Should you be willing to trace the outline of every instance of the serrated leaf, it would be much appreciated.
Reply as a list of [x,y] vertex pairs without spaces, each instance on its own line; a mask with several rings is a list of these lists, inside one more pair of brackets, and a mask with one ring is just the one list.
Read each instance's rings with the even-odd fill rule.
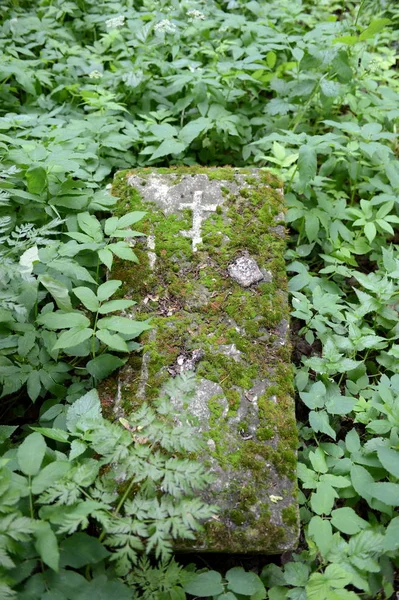
[[67,411],[66,422],[68,430],[73,433],[76,429],[77,425],[81,419],[99,420],[102,418],[101,411],[101,405],[97,391],[93,389],[77,400],[72,405]]
[[309,574],[309,568],[306,563],[294,562],[290,562],[285,565],[284,570],[284,579],[288,585],[297,586],[305,586],[308,580]]
[[76,458],[82,454],[87,450],[87,446],[83,441],[74,439],[71,444],[71,448],[69,456],[69,460],[71,461]]

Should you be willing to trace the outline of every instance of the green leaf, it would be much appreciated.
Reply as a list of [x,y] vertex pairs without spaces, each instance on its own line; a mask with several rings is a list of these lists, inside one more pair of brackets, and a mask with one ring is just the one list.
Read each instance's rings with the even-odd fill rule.
[[364,228],[364,231],[365,235],[369,242],[370,243],[375,239],[377,232],[375,225],[373,222],[367,222]]
[[91,215],[87,212],[77,214],[77,219],[80,229],[85,233],[91,237],[94,241],[98,243],[103,241],[103,234],[100,222],[98,220],[95,216]]
[[113,255],[111,251],[105,248],[98,250],[98,254],[99,258],[104,265],[109,269],[111,269],[113,262]]
[[92,312],[96,312],[98,310],[99,304],[98,298],[90,288],[81,286],[83,287],[78,287],[73,289],[73,292],[86,308]]
[[316,492],[313,492],[311,496],[310,502],[312,509],[315,513],[319,515],[323,514],[328,515],[331,511],[337,494],[334,489],[331,485],[325,482],[318,483]]
[[51,312],[40,315],[37,319],[37,323],[43,325],[49,329],[55,330],[59,329],[79,327],[86,327],[90,326],[90,320],[84,315],[76,311],[71,313],[70,312],[54,311],[56,312]]
[[340,91],[340,85],[338,82],[330,80],[324,79],[322,79],[320,85],[321,90],[324,95],[328,97],[335,97],[339,95]]
[[129,352],[128,346],[123,338],[117,334],[113,334],[106,329],[102,329],[96,332],[96,337],[110,348],[122,352]]
[[319,473],[327,473],[328,468],[323,450],[319,446],[314,452],[312,451],[309,452],[309,459],[313,467],[313,469]]
[[74,403],[68,410],[66,420],[66,424],[69,431],[73,433],[75,432],[78,424],[83,420],[88,420],[93,421],[102,419],[101,409],[101,405],[97,391],[93,389],[77,400]]
[[371,494],[370,496],[371,487],[370,486],[374,484],[374,479],[367,470],[359,465],[353,465],[351,469],[351,477],[352,485],[356,492],[367,501],[371,501]]
[[115,255],[119,258],[137,263],[138,259],[136,255],[130,247],[126,243],[122,242],[113,243],[108,245],[107,248]]
[[378,435],[384,434],[389,432],[390,431],[392,426],[387,419],[377,419],[376,420],[370,421],[366,426],[367,430]]
[[57,441],[64,443],[68,442],[69,438],[69,434],[65,431],[63,429],[59,429],[54,427],[36,427],[30,426],[31,429],[38,432],[44,436]]
[[263,590],[264,590],[264,586],[258,576],[252,572],[247,572],[241,567],[235,567],[226,572],[226,579],[228,583],[228,589],[237,594],[251,595]]
[[151,161],[171,154],[175,155],[179,154],[185,150],[188,144],[184,142],[174,139],[165,139],[160,145],[153,153],[150,158]]
[[334,39],[332,43],[340,43],[346,45],[351,46],[355,44],[360,40],[357,36],[352,36],[348,35],[346,36],[342,36]]
[[93,334],[94,330],[90,328],[80,327],[75,327],[61,334],[53,348],[54,350],[59,349],[64,349],[73,347],[78,345],[90,338]]
[[309,574],[310,569],[306,563],[294,562],[290,562],[285,565],[284,570],[284,579],[288,585],[297,586],[305,586],[308,580]]
[[331,586],[336,589],[341,589],[351,582],[351,574],[347,571],[339,564],[329,564],[325,570],[324,574],[328,579]]
[[320,432],[324,433],[328,435],[334,439],[336,439],[336,433],[332,427],[330,426],[329,419],[327,412],[325,410],[321,411],[311,411],[309,414],[309,421],[311,426],[315,432]]
[[86,368],[89,373],[96,379],[100,381],[104,379],[117,369],[124,365],[125,361],[111,354],[104,353],[91,360],[86,364]]
[[98,329],[107,329],[125,334],[130,336],[135,337],[139,336],[142,332],[153,328],[147,321],[137,321],[124,317],[115,316],[113,317],[109,317],[103,318],[98,321]]
[[39,282],[45,287],[55,300],[57,305],[60,310],[65,311],[72,311],[73,309],[69,295],[69,291],[67,287],[62,283],[56,279],[46,274],[43,274],[38,277]]
[[72,468],[71,463],[67,461],[58,460],[51,463],[42,469],[32,480],[32,492],[37,495],[42,493],[63,478]]
[[113,295],[118,288],[122,285],[122,281],[118,280],[109,280],[98,287],[97,292],[97,296],[100,302],[102,302],[106,300]]
[[300,180],[304,183],[308,183],[316,176],[317,170],[317,155],[315,149],[307,145],[302,145],[299,150],[298,163],[298,169]]
[[399,483],[381,482],[374,482],[369,484],[369,492],[370,496],[390,506],[399,506]]
[[107,314],[111,312],[119,311],[124,310],[136,304],[136,302],[129,300],[122,299],[118,300],[112,300],[103,304],[99,309],[99,314]]
[[38,371],[34,370],[29,373],[27,381],[27,388],[28,394],[33,403],[39,397],[41,390],[41,384],[40,375]]
[[393,519],[389,524],[386,530],[385,536],[383,542],[383,549],[387,552],[391,551],[395,551],[399,549],[399,516]]
[[323,557],[326,557],[330,549],[333,542],[333,537],[331,524],[329,520],[323,519],[319,516],[314,516],[310,521],[308,527],[308,534],[312,537],[318,548]]
[[179,135],[179,139],[186,145],[188,145],[202,133],[208,129],[212,125],[212,121],[208,118],[200,117],[189,122],[180,130]]
[[363,529],[369,527],[369,523],[357,515],[353,509],[349,507],[344,507],[332,511],[331,516],[331,524],[337,529],[343,533],[350,535],[356,534]]
[[378,33],[385,28],[385,26],[391,23],[390,19],[386,18],[379,18],[381,19],[376,19],[372,21],[368,27],[359,35],[359,40],[362,41],[370,39],[377,33]]
[[30,167],[26,172],[27,188],[30,193],[39,195],[43,193],[46,189],[48,184],[46,170],[42,167]]
[[393,449],[385,447],[380,447],[382,448],[378,448],[377,453],[379,459],[384,468],[392,475],[397,478],[399,478],[399,452]]
[[351,453],[354,453],[359,451],[361,447],[360,440],[359,436],[356,430],[357,429],[352,428],[347,434],[345,438],[345,442],[347,450]]
[[351,412],[357,402],[357,399],[351,397],[343,396],[334,396],[329,398],[326,402],[326,409],[329,414],[343,415]]
[[71,444],[71,448],[69,456],[69,460],[71,461],[76,458],[80,456],[82,454],[87,450],[87,445],[83,442],[80,440],[74,439]]
[[11,437],[14,432],[18,427],[19,426],[17,426],[0,425],[0,444],[4,443],[7,440]]
[[34,432],[25,438],[21,445],[18,447],[17,454],[17,458],[20,470],[26,475],[32,476],[37,474],[39,471],[47,448],[46,443],[43,437],[40,433]]
[[84,566],[95,564],[108,557],[110,553],[101,543],[98,539],[90,536],[83,532],[75,533],[62,542],[61,547],[61,566],[63,567],[68,566],[78,570]]
[[112,233],[117,229],[119,220],[118,217],[110,217],[112,218],[108,218],[105,222],[104,229],[104,233],[108,236],[112,236]]
[[35,546],[43,562],[48,566],[55,571],[59,571],[59,552],[57,539],[49,523],[42,520],[37,522],[37,526],[35,532],[36,541]]
[[268,596],[269,600],[287,600],[287,596],[288,588],[280,586],[274,586],[268,590]]
[[207,572],[195,575],[195,578],[184,585],[184,590],[191,595],[203,598],[210,596],[220,594],[224,591],[221,575],[215,571],[207,571]]
[[266,60],[267,66],[271,69],[273,69],[276,63],[277,57],[276,53],[272,51],[269,51],[266,55]]
[[119,218],[118,223],[118,229],[122,229],[130,226],[143,219],[147,214],[147,212],[141,211],[134,211],[126,214]]

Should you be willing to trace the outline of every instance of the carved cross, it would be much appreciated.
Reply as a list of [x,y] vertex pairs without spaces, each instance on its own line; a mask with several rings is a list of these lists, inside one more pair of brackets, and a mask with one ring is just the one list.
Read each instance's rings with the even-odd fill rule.
[[208,205],[204,206],[202,202],[203,195],[203,191],[195,191],[193,194],[193,203],[181,204],[179,208],[188,208],[192,210],[193,215],[192,230],[181,231],[181,235],[192,239],[192,246],[193,252],[196,252],[198,244],[202,243],[201,228],[202,222],[204,217],[204,213],[216,211],[218,205]]

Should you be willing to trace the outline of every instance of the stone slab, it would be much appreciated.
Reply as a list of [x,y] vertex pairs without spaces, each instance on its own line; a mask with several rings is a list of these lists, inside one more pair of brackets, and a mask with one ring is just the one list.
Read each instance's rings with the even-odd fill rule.
[[139,265],[120,264],[113,268],[113,277],[124,280],[124,296],[139,301],[135,318],[152,318],[153,330],[142,337],[143,355],[132,355],[113,386],[107,381],[107,393],[116,395],[115,411],[134,408],[139,402],[156,397],[167,379],[187,371],[195,371],[198,384],[189,408],[197,418],[199,433],[205,438],[207,450],[201,458],[215,476],[213,485],[204,495],[205,499],[222,507],[220,515],[205,526],[205,530],[194,543],[179,549],[239,553],[278,553],[295,547],[298,536],[298,511],[296,497],[296,428],[292,396],[293,384],[288,333],[288,309],[284,258],[285,240],[283,196],[279,181],[270,173],[252,169],[186,167],[173,169],[143,169],[121,172],[115,178],[113,190],[119,198],[118,213],[150,208],[144,227],[147,238],[131,240],[140,261]]

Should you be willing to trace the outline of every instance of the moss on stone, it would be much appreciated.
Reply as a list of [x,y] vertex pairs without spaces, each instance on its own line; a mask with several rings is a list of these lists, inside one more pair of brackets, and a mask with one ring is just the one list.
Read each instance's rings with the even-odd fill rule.
[[[281,182],[268,172],[262,172],[255,178],[251,169],[238,171],[245,181],[238,197],[231,193],[229,186],[235,179],[234,170],[227,168],[177,167],[172,169],[157,169],[158,174],[175,173],[175,184],[185,175],[206,174],[210,179],[223,181],[222,190],[224,203],[202,223],[203,244],[196,253],[192,252],[191,241],[179,233],[191,228],[191,211],[185,210],[180,214],[166,215],[142,200],[139,191],[127,184],[127,176],[132,173],[144,179],[154,172],[154,168],[120,172],[115,177],[113,193],[120,198],[116,211],[117,216],[132,210],[148,210],[148,215],[142,226],[143,233],[155,235],[157,264],[156,273],[151,271],[144,241],[138,239],[135,251],[140,261],[138,265],[114,264],[112,276],[124,281],[120,294],[137,300],[137,319],[151,318],[157,334],[154,340],[149,332],[142,336],[143,352],[149,357],[146,396],[149,400],[157,395],[179,355],[201,348],[204,354],[196,369],[197,375],[220,385],[228,404],[228,417],[223,417],[224,408],[217,394],[209,402],[210,420],[209,429],[203,436],[216,446],[209,454],[224,470],[243,469],[251,472],[254,485],[238,491],[239,503],[227,516],[238,528],[227,534],[225,525],[215,522],[207,524],[202,540],[211,539],[213,549],[244,552],[264,530],[265,544],[259,551],[274,551],[285,538],[285,530],[270,522],[270,508],[267,503],[262,504],[261,516],[254,517],[253,507],[260,504],[256,488],[265,486],[269,473],[275,472],[295,482],[297,436],[293,405],[293,373],[289,365],[290,345],[276,343],[279,337],[278,326],[282,319],[289,320],[284,259],[284,240],[273,230],[277,217],[284,209],[280,192]],[[259,425],[256,434],[231,449],[228,441],[229,419],[236,415],[244,395],[260,380],[269,380],[270,384],[258,400]],[[227,266],[246,251],[255,258],[257,263],[272,274],[272,281],[245,289],[228,277]],[[132,354],[127,367],[131,375],[122,383],[124,403],[129,410],[139,402],[136,395],[139,388],[141,357]],[[219,347],[232,344],[242,354],[236,362]],[[288,526],[296,528],[296,514],[294,505],[291,511],[284,509]],[[208,299],[192,304],[200,286],[206,289]],[[248,425],[245,420],[236,425],[238,431],[246,432]],[[109,379],[105,384],[109,397],[112,384]]]
[[298,513],[297,508],[294,504],[290,504],[292,505],[282,508],[282,516],[283,522],[289,526],[295,526],[297,525],[298,517]]

